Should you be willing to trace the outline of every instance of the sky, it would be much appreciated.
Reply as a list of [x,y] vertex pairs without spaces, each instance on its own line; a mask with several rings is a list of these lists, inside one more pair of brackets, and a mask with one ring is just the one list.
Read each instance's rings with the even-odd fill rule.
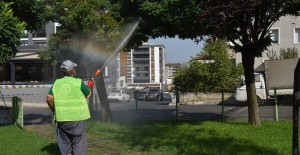
[[195,57],[200,51],[202,51],[203,46],[203,42],[201,42],[198,44],[194,42],[194,41],[190,39],[182,40],[178,38],[159,38],[155,39],[152,39],[148,40],[148,43],[153,44],[165,45],[165,49],[166,63],[184,63],[189,62],[190,59],[191,61],[191,57]]

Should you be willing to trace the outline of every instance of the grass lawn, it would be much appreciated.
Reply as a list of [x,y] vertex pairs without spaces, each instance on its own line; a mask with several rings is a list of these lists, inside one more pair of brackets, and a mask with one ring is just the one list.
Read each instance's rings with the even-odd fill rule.
[[[262,126],[258,127],[249,126],[246,121],[187,121],[165,120],[163,121],[149,121],[119,124],[115,123],[108,124],[92,121],[88,122],[88,155],[109,155],[113,154],[128,155],[207,155],[220,154],[225,155],[279,155],[292,154],[292,121],[281,121],[277,122],[269,121],[262,121]],[[58,154],[58,147],[55,142],[53,125],[43,125],[43,132],[33,129],[29,131],[20,129],[15,126],[0,126],[0,150],[0,154],[18,155],[41,154]],[[49,137],[49,133],[52,133],[53,135]]]

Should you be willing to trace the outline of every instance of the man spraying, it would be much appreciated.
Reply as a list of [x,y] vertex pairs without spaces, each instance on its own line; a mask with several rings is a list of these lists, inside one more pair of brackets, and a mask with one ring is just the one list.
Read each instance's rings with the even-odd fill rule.
[[58,144],[63,155],[82,155],[86,154],[87,147],[86,126],[86,120],[90,118],[90,114],[86,98],[89,98],[91,95],[91,90],[94,84],[93,78],[88,81],[88,86],[86,86],[82,80],[78,78],[75,78],[77,64],[69,60],[65,60],[61,65],[61,70],[64,75],[64,77],[55,81],[48,93],[46,101],[49,107],[54,115],[54,119],[56,123],[56,128]]

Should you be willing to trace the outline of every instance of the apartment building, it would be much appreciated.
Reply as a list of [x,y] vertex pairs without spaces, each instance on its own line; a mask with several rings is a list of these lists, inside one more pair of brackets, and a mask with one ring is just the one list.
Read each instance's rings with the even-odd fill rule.
[[120,75],[123,79],[123,86],[128,88],[141,89],[147,87],[158,87],[162,89],[166,85],[165,66],[165,45],[155,45],[148,43],[144,43],[136,49],[132,49],[129,51],[120,53]]
[[[255,58],[255,60],[254,69],[259,70],[260,67],[264,61],[269,59],[267,55],[268,51],[272,50],[276,51],[277,56],[279,56],[279,52],[281,48],[286,48],[284,49],[296,47],[299,51],[300,49],[300,19],[299,17],[291,16],[285,16],[278,19],[280,20],[275,23],[274,23],[269,32],[270,33],[272,34],[272,45],[268,47],[268,50],[264,52],[263,53],[262,57],[259,58]],[[241,53],[237,53],[236,56],[236,63],[242,63]]]

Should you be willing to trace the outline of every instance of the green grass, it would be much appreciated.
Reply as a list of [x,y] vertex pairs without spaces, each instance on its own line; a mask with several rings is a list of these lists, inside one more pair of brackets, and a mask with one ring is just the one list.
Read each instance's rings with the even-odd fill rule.
[[59,154],[59,150],[57,144],[45,138],[39,136],[24,129],[21,129],[16,126],[10,125],[6,125],[4,126],[0,126],[0,155],[44,155],[55,154]]
[[[263,121],[261,127],[255,127],[248,125],[246,121],[180,121],[152,121],[118,124],[115,123],[107,124],[99,122],[88,122],[88,139],[89,144],[88,155],[110,154],[139,155],[200,155],[210,155],[214,154],[223,155],[279,155],[292,154],[292,121],[283,121],[277,122],[267,121]],[[58,151],[58,146],[46,138],[40,137],[33,133],[22,130],[14,126],[1,126],[0,129],[1,134],[0,139],[0,154],[26,154],[23,150],[28,150],[32,154],[56,154],[55,151]],[[55,132],[50,129],[49,132]]]

